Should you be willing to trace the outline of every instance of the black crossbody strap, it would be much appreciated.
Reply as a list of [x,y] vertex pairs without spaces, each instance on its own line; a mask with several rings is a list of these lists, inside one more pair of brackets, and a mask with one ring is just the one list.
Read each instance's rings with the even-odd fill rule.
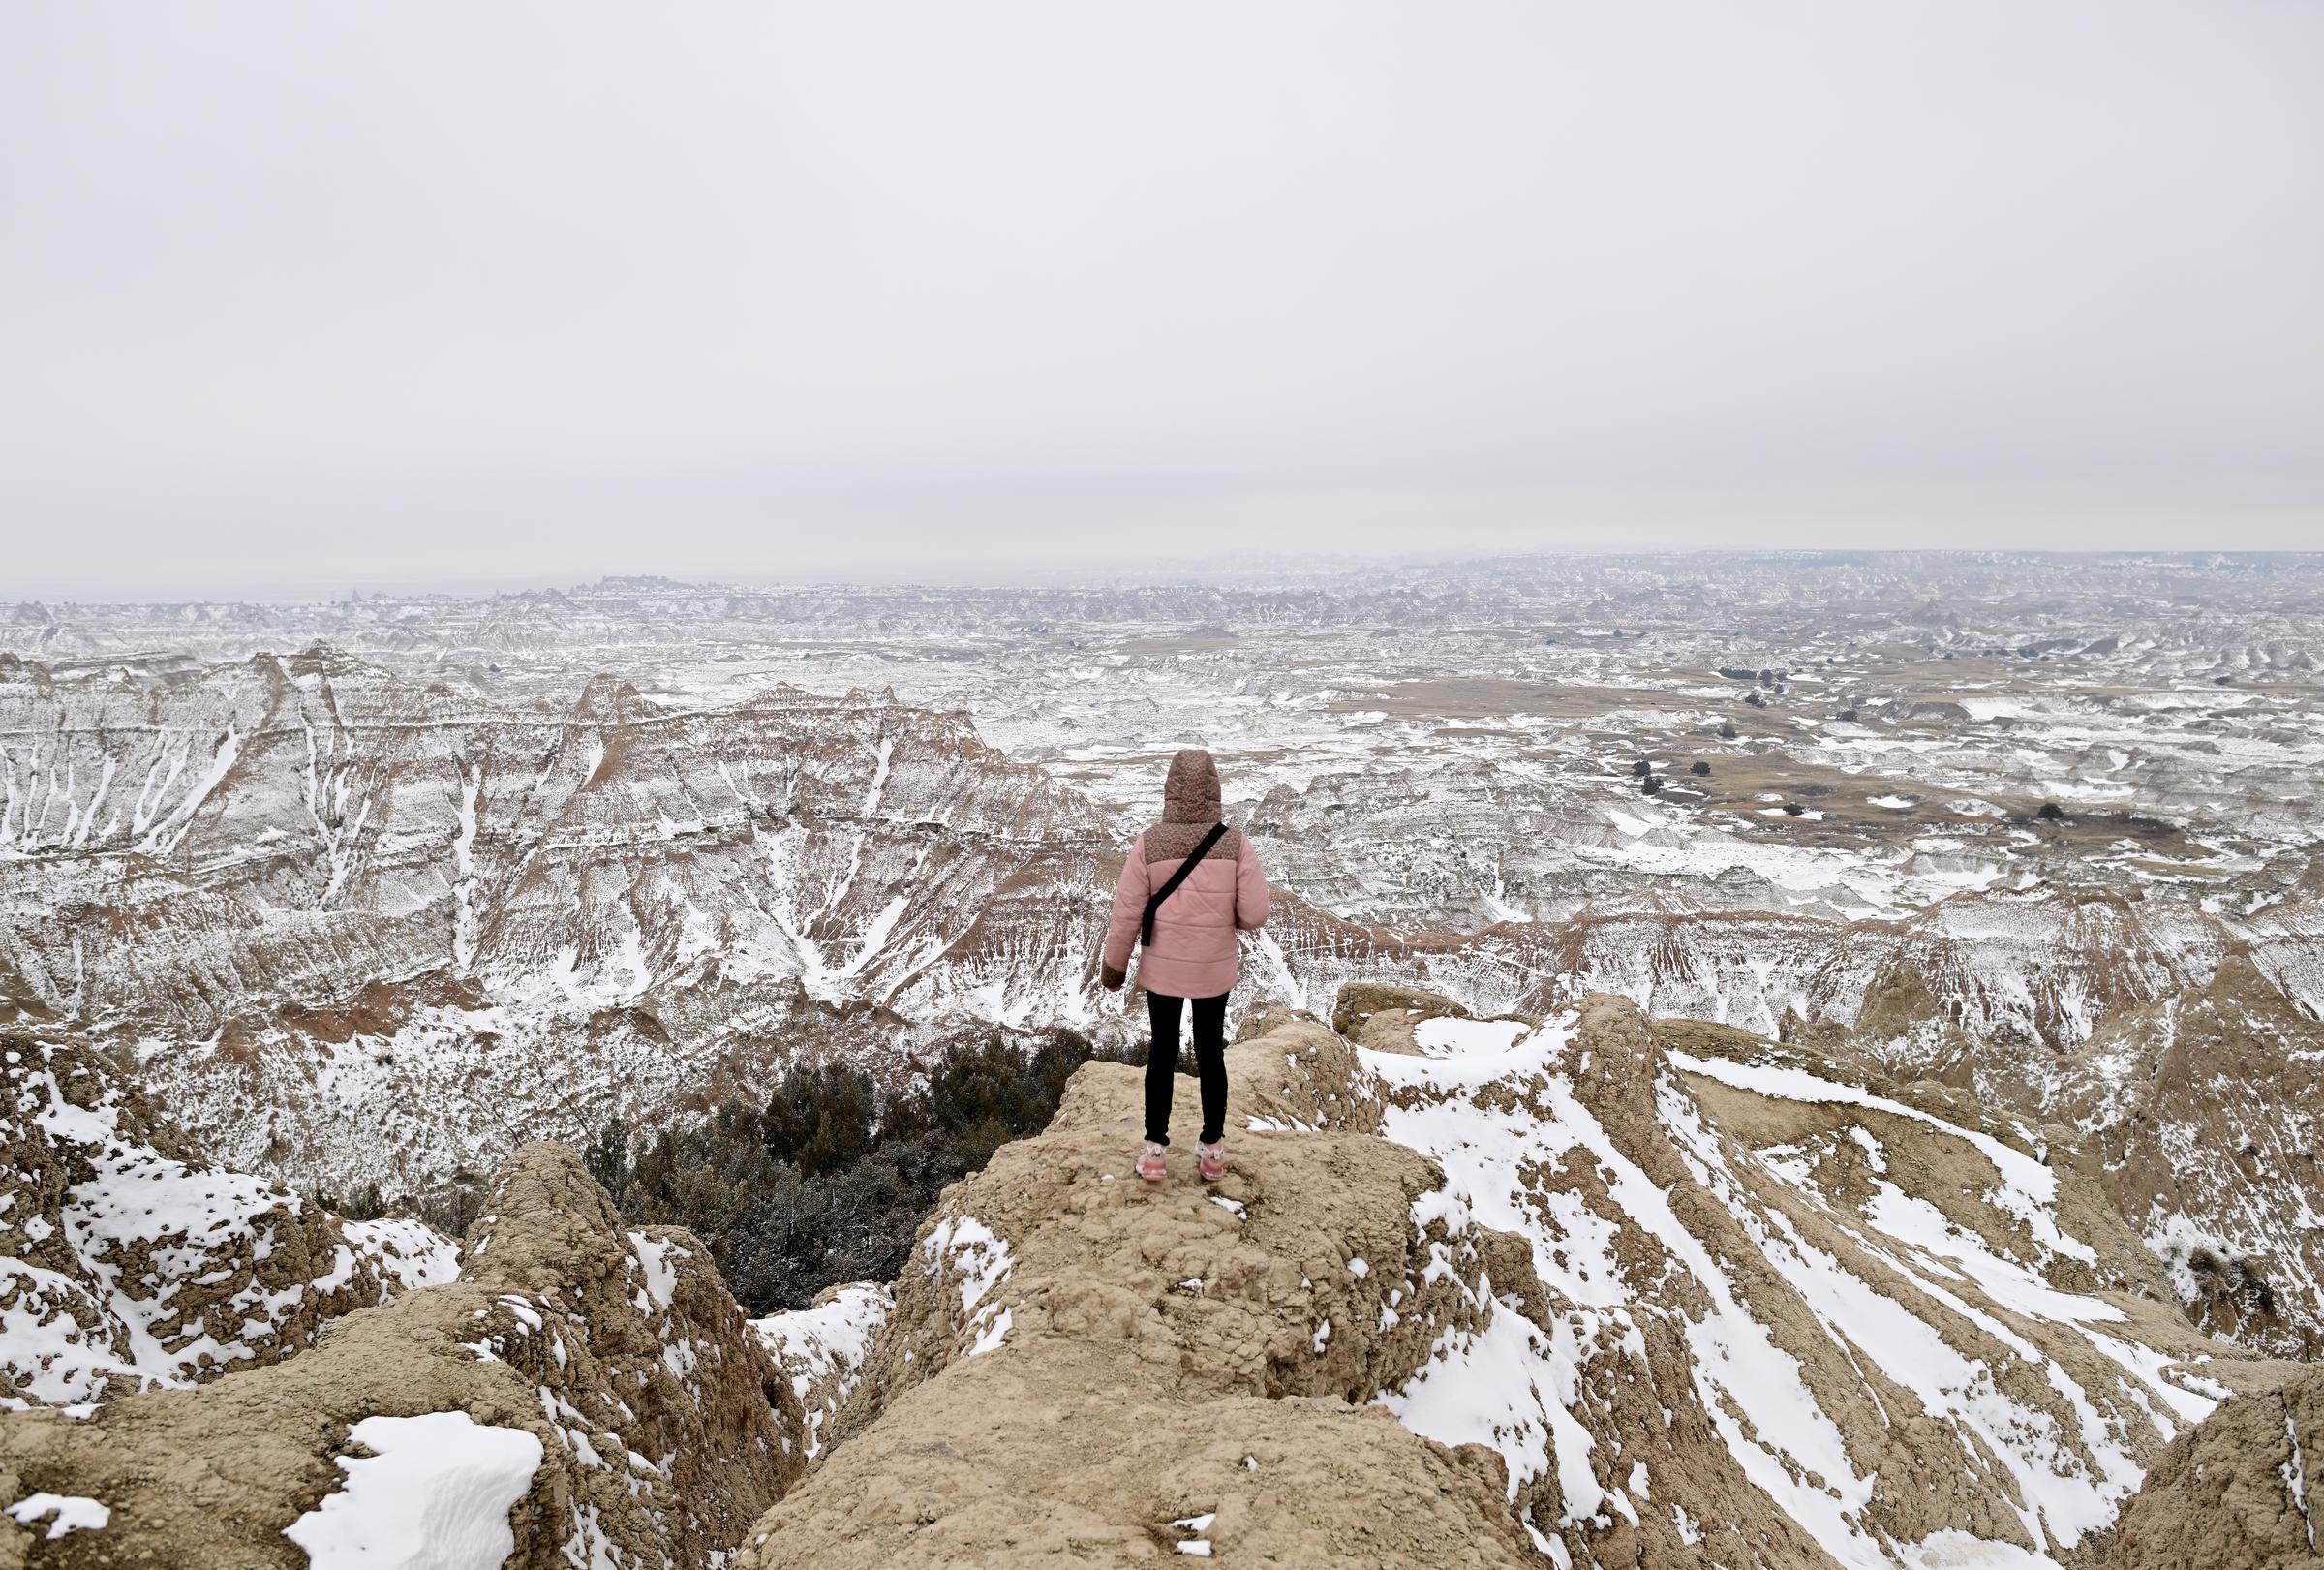
[[1226,833],[1226,825],[1222,822],[1213,826],[1191,853],[1157,892],[1150,896],[1146,906],[1141,930],[1141,941],[1148,946],[1152,943],[1154,923],[1157,910]]

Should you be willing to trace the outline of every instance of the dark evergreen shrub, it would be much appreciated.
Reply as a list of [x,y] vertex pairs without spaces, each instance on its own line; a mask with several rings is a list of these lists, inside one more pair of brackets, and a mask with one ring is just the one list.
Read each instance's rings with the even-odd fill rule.
[[883,1093],[866,1071],[845,1063],[797,1064],[785,1073],[763,1106],[722,1104],[699,1124],[661,1131],[640,1145],[615,1118],[584,1149],[591,1170],[632,1222],[686,1225],[706,1243],[735,1296],[754,1314],[806,1306],[827,1285],[861,1278],[892,1279],[904,1265],[919,1225],[946,1185],[982,1167],[1001,1144],[1046,1128],[1074,1071],[1094,1056],[1143,1063],[1144,1050],[1100,1055],[1079,1033],[1059,1029],[1029,1051],[996,1037],[944,1049],[916,1084]]
[[805,1178],[852,1165],[870,1150],[876,1114],[876,1090],[870,1075],[848,1063],[833,1062],[793,1067],[770,1097],[764,1113],[764,1142],[776,1159],[794,1163]]

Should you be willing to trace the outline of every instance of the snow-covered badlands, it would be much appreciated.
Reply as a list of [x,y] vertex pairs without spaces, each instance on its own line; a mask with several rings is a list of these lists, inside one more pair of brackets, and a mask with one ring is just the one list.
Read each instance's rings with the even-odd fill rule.
[[[1732,555],[1501,561],[1065,588],[737,588],[637,579],[487,599],[355,597],[323,605],[0,606],[0,1562],[80,1564],[164,1543],[167,1563],[338,1563],[362,1523],[436,1510],[444,1564],[873,1563],[1200,1556],[1287,1563],[2293,1564],[2311,1558],[2324,1298],[2324,558]],[[1272,876],[1279,914],[1244,951],[1237,1167],[1217,1195],[1126,1183],[1121,1068],[1085,1068],[1055,1124],[948,1192],[900,1280],[842,1287],[801,1314],[745,1321],[695,1242],[626,1227],[556,1142],[670,1126],[765,1092],[787,1063],[843,1059],[899,1084],[941,1042],[1064,1030],[1120,1043],[1135,1019],[1097,987],[1091,942],[1122,844],[1154,810],[1164,758],[1208,744]],[[433,1235],[409,1213],[456,1188],[487,1207],[466,1240]],[[255,1458],[230,1487],[208,1472],[216,1444]]]

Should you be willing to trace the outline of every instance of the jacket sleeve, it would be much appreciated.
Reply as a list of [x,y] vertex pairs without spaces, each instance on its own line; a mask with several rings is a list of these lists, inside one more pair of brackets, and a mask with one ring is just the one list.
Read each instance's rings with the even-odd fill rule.
[[1238,850],[1235,915],[1237,929],[1247,931],[1259,929],[1269,914],[1270,904],[1267,880],[1254,845],[1246,834]]
[[1104,970],[1115,975],[1124,973],[1141,930],[1145,907],[1152,889],[1141,835],[1132,845],[1116,883],[1103,951]]

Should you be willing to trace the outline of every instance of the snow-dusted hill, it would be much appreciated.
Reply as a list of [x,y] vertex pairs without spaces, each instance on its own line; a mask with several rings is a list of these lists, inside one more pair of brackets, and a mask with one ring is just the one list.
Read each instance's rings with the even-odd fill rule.
[[0,684],[8,757],[0,959],[20,1006],[120,1041],[189,1124],[227,1157],[311,1180],[415,1184],[465,1163],[486,1167],[529,1132],[576,1135],[620,1108],[650,1117],[809,1043],[870,1048],[907,1002],[917,1016],[1044,1022],[1074,1011],[1081,993],[1099,816],[1073,793],[982,747],[963,719],[904,708],[880,695],[772,692],[713,711],[666,712],[604,682],[563,709],[499,708],[319,655],[220,667],[168,691],[105,681]]
[[[1544,1297],[1498,1288],[1483,1325],[1452,1337],[1389,1403],[1422,1433],[1495,1444],[1521,1479],[1557,1478],[1561,1522],[1579,1538],[1628,1529],[1675,1558],[1681,1546],[1716,1544],[1719,1562],[1748,1562],[1754,1532],[1706,1501],[1741,1496],[1773,1514],[1833,1562],[1850,1565],[2009,1562],[2008,1547],[2041,1563],[2106,1530],[2153,1454],[2229,1393],[2217,1353],[2156,1304],[2153,1265],[2063,1155],[1940,1099],[1925,1106],[1850,1083],[1764,1042],[1675,1022],[1651,1025],[1603,1001],[1548,1023],[1428,1019],[1361,1060],[1389,1101],[1381,1132],[1444,1163],[1448,1208],[1526,1238]],[[1656,1434],[1655,1408],[1690,1414]]]

